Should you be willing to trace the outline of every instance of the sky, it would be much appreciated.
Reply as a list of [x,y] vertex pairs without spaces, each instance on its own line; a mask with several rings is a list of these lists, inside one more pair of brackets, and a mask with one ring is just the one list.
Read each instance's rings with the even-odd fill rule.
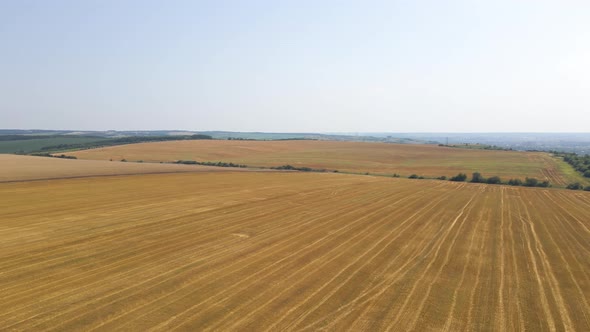
[[280,1],[212,1],[88,0],[60,1],[0,0],[0,129],[159,130],[215,130],[281,132],[588,132],[590,127],[590,1],[555,0],[375,1]]

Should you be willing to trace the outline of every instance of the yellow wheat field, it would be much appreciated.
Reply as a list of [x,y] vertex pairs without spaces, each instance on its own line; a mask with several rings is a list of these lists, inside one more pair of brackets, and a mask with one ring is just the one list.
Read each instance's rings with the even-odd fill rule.
[[590,194],[561,190],[532,189],[447,182],[333,174],[275,173],[197,173],[107,177],[0,184],[0,330],[171,331],[312,331],[316,330],[387,331],[471,330],[524,331],[588,331],[590,322]]

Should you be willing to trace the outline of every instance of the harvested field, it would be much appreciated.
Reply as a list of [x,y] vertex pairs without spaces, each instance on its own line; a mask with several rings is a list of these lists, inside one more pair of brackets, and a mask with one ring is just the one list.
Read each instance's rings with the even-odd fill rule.
[[94,176],[162,173],[197,172],[231,171],[227,168],[186,165],[167,164],[133,163],[102,161],[62,159],[58,158],[39,157],[4,154],[0,154],[0,182],[22,181],[31,180],[85,177]]
[[129,160],[163,161],[187,160],[232,162],[252,166],[278,166],[289,164],[298,167],[306,167],[362,173],[391,174],[396,173],[406,177],[413,173],[426,177],[453,176],[460,172],[469,173],[480,172],[485,176],[499,176],[503,179],[533,177],[543,180],[547,179],[556,186],[579,180],[579,176],[564,173],[560,171],[561,161],[555,159],[546,153],[532,153],[512,151],[475,150],[424,145],[325,141],[272,141],[203,140],[199,141],[179,141],[136,144],[80,151],[68,153],[82,159],[107,160],[119,160],[125,158]]
[[519,330],[540,331],[563,330],[589,331],[590,325],[590,194],[581,192],[331,174],[273,173],[222,173],[166,174],[75,179],[0,184],[0,294],[0,330],[168,331],[172,330],[309,331],[323,329],[338,331]]

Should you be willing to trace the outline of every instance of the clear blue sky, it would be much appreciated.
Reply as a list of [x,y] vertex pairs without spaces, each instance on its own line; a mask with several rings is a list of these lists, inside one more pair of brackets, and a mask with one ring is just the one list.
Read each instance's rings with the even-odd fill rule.
[[82,129],[87,130],[168,129],[294,132],[413,132],[590,131],[590,1],[533,1],[517,0],[473,1],[138,1],[55,1],[0,0],[0,128]]

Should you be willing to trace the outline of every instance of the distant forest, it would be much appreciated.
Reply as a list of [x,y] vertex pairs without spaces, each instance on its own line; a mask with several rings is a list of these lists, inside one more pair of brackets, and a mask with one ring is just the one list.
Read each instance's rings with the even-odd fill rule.
[[144,136],[112,137],[85,135],[0,135],[0,153],[33,154],[58,152],[62,151],[87,149],[137,143],[179,140],[197,140],[212,139],[211,135],[197,134],[192,135]]
[[129,144],[151,142],[167,141],[186,140],[195,140],[212,139],[212,137],[208,135],[194,134],[196,135],[184,136],[136,136],[117,138],[103,140],[95,142],[66,144],[62,144],[44,147],[40,150],[44,151],[89,149],[93,148],[111,146]]

